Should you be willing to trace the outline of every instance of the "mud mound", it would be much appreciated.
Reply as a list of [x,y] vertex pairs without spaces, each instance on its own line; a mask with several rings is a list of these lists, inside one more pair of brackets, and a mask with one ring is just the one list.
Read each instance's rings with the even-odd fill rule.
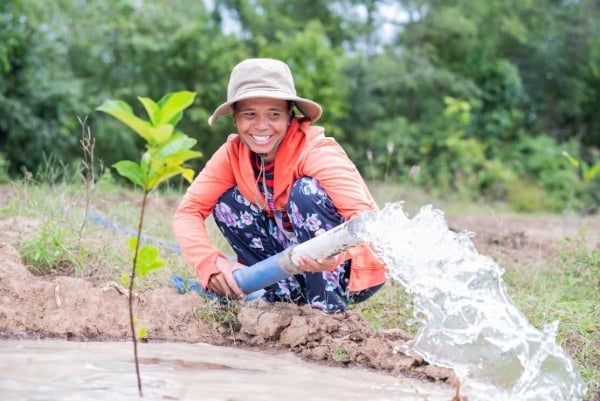
[[395,346],[411,338],[401,330],[392,330],[376,332],[359,314],[348,312],[331,315],[326,315],[308,306],[299,307],[291,304],[270,304],[260,301],[242,308],[238,316],[241,326],[236,338],[245,344],[257,346],[266,346],[293,351],[308,360],[340,364],[357,365],[393,373],[432,379],[452,379],[452,371],[426,364],[422,359],[408,356],[393,351]]

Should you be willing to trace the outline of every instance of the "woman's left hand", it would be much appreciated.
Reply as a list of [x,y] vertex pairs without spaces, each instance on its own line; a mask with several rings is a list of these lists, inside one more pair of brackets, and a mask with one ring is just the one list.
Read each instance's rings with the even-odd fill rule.
[[297,267],[306,272],[319,272],[328,271],[335,267],[338,263],[337,258],[333,257],[318,259],[314,259],[307,256],[299,256],[297,262]]

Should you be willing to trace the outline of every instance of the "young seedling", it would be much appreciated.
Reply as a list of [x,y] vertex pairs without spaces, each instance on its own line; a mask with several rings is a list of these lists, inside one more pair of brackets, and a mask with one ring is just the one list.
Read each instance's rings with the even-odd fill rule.
[[[164,266],[165,262],[159,258],[158,248],[148,245],[140,245],[147,197],[151,191],[170,178],[180,175],[190,183],[193,179],[194,171],[184,166],[186,161],[202,156],[201,152],[191,150],[197,141],[174,128],[181,119],[184,110],[192,104],[196,93],[187,91],[166,94],[158,103],[146,97],[138,97],[150,120],[144,120],[137,117],[126,102],[119,100],[108,100],[96,109],[114,117],[139,134],[146,142],[146,150],[143,154],[139,163],[127,160],[119,161],[113,165],[117,172],[143,190],[143,195],[136,237],[132,237],[127,243],[132,253],[132,268],[130,277],[124,277],[124,281],[129,287],[129,297],[128,301],[131,333],[134,349],[134,356],[139,395],[143,396],[137,349],[137,341],[135,328],[136,320],[133,313],[133,288],[136,277],[141,277]],[[142,327],[139,331],[140,338],[146,337],[146,329]]]

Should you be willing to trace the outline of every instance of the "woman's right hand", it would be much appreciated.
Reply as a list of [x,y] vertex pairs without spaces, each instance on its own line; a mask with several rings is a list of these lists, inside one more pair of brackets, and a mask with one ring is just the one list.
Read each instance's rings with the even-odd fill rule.
[[244,265],[225,258],[218,258],[216,262],[216,266],[219,272],[211,275],[207,285],[208,290],[210,290],[221,296],[225,296],[232,299],[240,299],[245,295],[238,285],[233,276],[233,271],[245,267]]

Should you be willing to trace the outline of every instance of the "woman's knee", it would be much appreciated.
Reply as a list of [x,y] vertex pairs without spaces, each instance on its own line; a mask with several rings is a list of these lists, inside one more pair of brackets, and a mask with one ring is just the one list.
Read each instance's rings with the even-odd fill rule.
[[301,227],[307,224],[301,224],[316,219],[320,221],[320,228],[327,230],[342,223],[344,220],[333,203],[326,191],[317,180],[311,177],[302,177],[294,182],[290,195],[287,208],[293,224],[299,227]]
[[320,184],[319,181],[311,177],[305,176],[299,178],[293,183],[289,198],[289,201],[292,201],[296,203],[303,203],[307,200],[314,199],[318,199],[322,197],[327,195],[325,191]]
[[293,185],[290,194],[288,202],[288,207],[293,204],[295,208],[304,213],[321,213],[326,212],[328,215],[333,214],[337,214],[337,210],[326,191],[317,180],[311,177],[305,176],[296,180]]

